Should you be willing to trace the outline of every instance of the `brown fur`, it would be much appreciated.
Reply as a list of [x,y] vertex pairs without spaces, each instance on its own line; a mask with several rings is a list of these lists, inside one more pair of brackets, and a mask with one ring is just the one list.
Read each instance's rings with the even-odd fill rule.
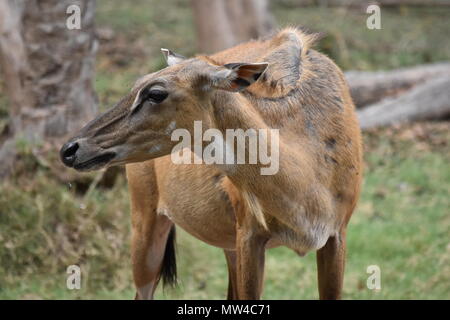
[[[320,298],[340,298],[345,258],[345,229],[359,197],[362,173],[362,156],[360,132],[349,91],[341,71],[331,60],[310,48],[316,37],[289,27],[268,39],[249,42],[208,57],[202,56],[182,62],[140,79],[128,97],[108,114],[92,122],[76,137],[85,144],[80,152],[95,154],[96,150],[128,146],[127,154],[122,154],[110,164],[126,164],[132,207],[133,234],[132,249],[134,277],[140,298],[151,298],[158,282],[166,238],[172,222],[199,239],[225,250],[230,274],[229,298],[256,299],[260,297],[262,289],[265,249],[282,245],[289,247],[302,255],[317,250]],[[278,174],[270,176],[260,176],[261,165],[236,165],[232,167],[215,165],[175,165],[170,158],[169,153],[174,144],[164,132],[170,121],[176,121],[176,128],[186,128],[192,133],[193,120],[202,120],[208,127],[217,128],[223,132],[227,129],[272,128],[280,129],[280,165]],[[231,93],[232,85],[214,80],[212,87],[227,90],[205,89],[205,81],[224,65],[239,62],[266,62],[270,65],[259,80],[239,93]],[[156,81],[163,81],[170,92],[169,98],[154,108],[160,108],[157,114],[139,115],[126,118],[138,91]],[[247,78],[253,75],[251,69],[243,69],[241,75]],[[157,143],[160,148],[154,152],[149,152]]]

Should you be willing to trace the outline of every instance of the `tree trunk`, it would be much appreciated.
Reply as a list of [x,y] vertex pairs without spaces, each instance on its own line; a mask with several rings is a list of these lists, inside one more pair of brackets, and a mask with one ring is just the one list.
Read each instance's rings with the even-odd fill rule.
[[242,42],[265,35],[273,29],[274,25],[274,20],[268,9],[268,0],[191,0],[198,37],[198,46],[200,51],[206,53],[213,53],[225,49]]
[[446,62],[417,66],[408,68],[385,71],[368,72],[364,71],[350,71],[345,73],[351,92],[351,95],[355,103],[358,108],[374,103],[387,97],[401,93],[411,88],[415,85],[433,78],[450,75],[450,63]]
[[397,98],[387,98],[378,103],[372,105],[358,111],[359,122],[362,129],[368,129],[373,127],[390,125],[395,123],[422,120],[431,120],[440,119],[450,115],[450,75],[432,79],[415,87]]
[[[78,129],[95,115],[97,108],[97,100],[93,87],[94,68],[97,45],[94,35],[94,22],[95,0],[0,0],[0,63],[9,102],[10,123],[7,138],[0,142],[0,177],[9,172],[15,156],[15,145],[18,138],[33,144],[45,142],[59,142]],[[72,15],[65,12],[70,5],[77,5],[81,10],[81,29],[70,30],[66,24],[67,18]]]

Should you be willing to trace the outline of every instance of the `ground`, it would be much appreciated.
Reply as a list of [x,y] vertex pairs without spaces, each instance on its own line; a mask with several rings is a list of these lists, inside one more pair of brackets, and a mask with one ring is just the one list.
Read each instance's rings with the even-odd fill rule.
[[[450,209],[449,186],[450,134],[448,121],[432,123],[420,123],[364,132],[365,152],[365,173],[362,197],[348,228],[348,256],[343,298],[348,299],[450,299]],[[62,184],[53,178],[45,164],[33,158],[27,144],[21,145],[23,174],[8,182],[0,182],[0,299],[129,299],[134,297],[129,254],[130,227],[128,195],[125,178],[121,175],[112,189],[92,188],[82,194],[72,184]],[[407,9],[382,10],[382,30],[372,32],[365,27],[365,12],[338,9],[290,8],[286,0],[273,9],[279,25],[301,24],[329,34],[319,44],[319,48],[331,56],[344,69],[374,70],[394,68],[450,59],[448,36],[449,10]],[[98,1],[97,20],[101,42],[97,66],[96,88],[103,109],[110,106],[130,88],[136,77],[160,67],[163,62],[158,49],[166,46],[187,56],[195,53],[195,40],[190,9],[184,1]],[[195,239],[178,229],[178,265],[180,285],[175,289],[158,289],[157,299],[220,299],[225,297],[228,280],[225,261],[222,252]],[[278,248],[267,251],[264,299],[316,299],[318,295],[314,252],[302,258],[286,248]],[[82,289],[70,291],[66,287],[66,267],[72,264],[80,264],[82,272]],[[366,285],[369,265],[378,265],[381,271],[381,290],[369,290]],[[6,102],[0,88],[0,129],[6,118]]]

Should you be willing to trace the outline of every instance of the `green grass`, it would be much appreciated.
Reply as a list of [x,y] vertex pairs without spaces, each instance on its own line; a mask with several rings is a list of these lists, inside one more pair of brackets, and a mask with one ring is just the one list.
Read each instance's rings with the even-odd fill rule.
[[[419,143],[413,138],[399,141],[399,137],[386,131],[365,135],[368,149],[365,155],[366,169],[361,201],[350,223],[348,234],[348,256],[345,282],[344,299],[450,299],[450,202],[449,198],[450,172],[448,168],[450,157],[448,130],[435,135],[446,142],[438,148],[428,148],[429,141]],[[15,181],[0,182],[0,299],[129,299],[134,297],[129,250],[130,229],[128,196],[125,179],[121,177],[112,189],[95,189],[87,196],[80,196],[75,190],[52,179],[46,169],[39,166]],[[335,59],[342,68],[369,70],[393,68],[450,59],[448,36],[449,10],[416,9],[382,10],[382,30],[370,31],[365,26],[366,15],[362,12],[337,9],[296,8],[275,6],[273,10],[279,25],[301,25],[329,34],[319,44],[319,48]],[[99,27],[112,29],[115,34],[113,40],[102,42],[98,56],[95,86],[103,109],[112,105],[128,91],[137,77],[160,68],[163,62],[159,48],[167,47],[188,56],[197,52],[191,12],[187,1],[136,0],[132,2],[120,1],[98,1],[97,23]],[[205,244],[178,230],[178,254],[180,286],[176,289],[158,290],[156,298],[177,299],[224,299],[228,281],[225,260],[221,251]],[[302,258],[284,247],[267,251],[264,299],[313,299],[318,298],[314,252]],[[66,287],[66,267],[78,263],[82,269],[82,290],[69,291]],[[382,290],[374,291],[366,289],[368,265],[377,265],[381,268]],[[0,121],[6,117],[5,97],[0,93]]]

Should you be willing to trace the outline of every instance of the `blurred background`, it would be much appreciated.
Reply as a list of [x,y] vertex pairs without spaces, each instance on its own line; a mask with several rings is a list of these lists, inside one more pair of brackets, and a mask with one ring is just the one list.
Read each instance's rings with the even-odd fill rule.
[[[130,221],[128,191],[122,167],[89,174],[75,173],[59,164],[57,151],[63,141],[95,115],[111,106],[128,92],[138,77],[165,67],[160,48],[168,48],[184,56],[217,51],[243,41],[265,35],[284,26],[302,26],[323,36],[315,48],[328,55],[345,71],[362,125],[365,148],[365,174],[362,196],[348,228],[348,253],[343,298],[348,299],[450,299],[450,131],[450,0],[381,0],[377,1],[325,0],[164,0],[105,1],[83,0],[0,0],[0,299],[134,299],[130,257]],[[221,299],[226,297],[227,269],[222,251],[197,240],[178,229],[179,288],[157,291],[157,299]],[[267,251],[264,299],[318,299],[314,252],[301,259],[286,247]],[[74,263],[81,267],[82,281],[81,290],[68,290],[66,286],[66,268]],[[381,290],[369,290],[366,285],[370,264],[381,268]],[[75,4],[81,9],[81,29],[67,29],[68,7]],[[381,29],[368,29],[367,19],[377,12],[366,10],[371,3],[379,4]]]

